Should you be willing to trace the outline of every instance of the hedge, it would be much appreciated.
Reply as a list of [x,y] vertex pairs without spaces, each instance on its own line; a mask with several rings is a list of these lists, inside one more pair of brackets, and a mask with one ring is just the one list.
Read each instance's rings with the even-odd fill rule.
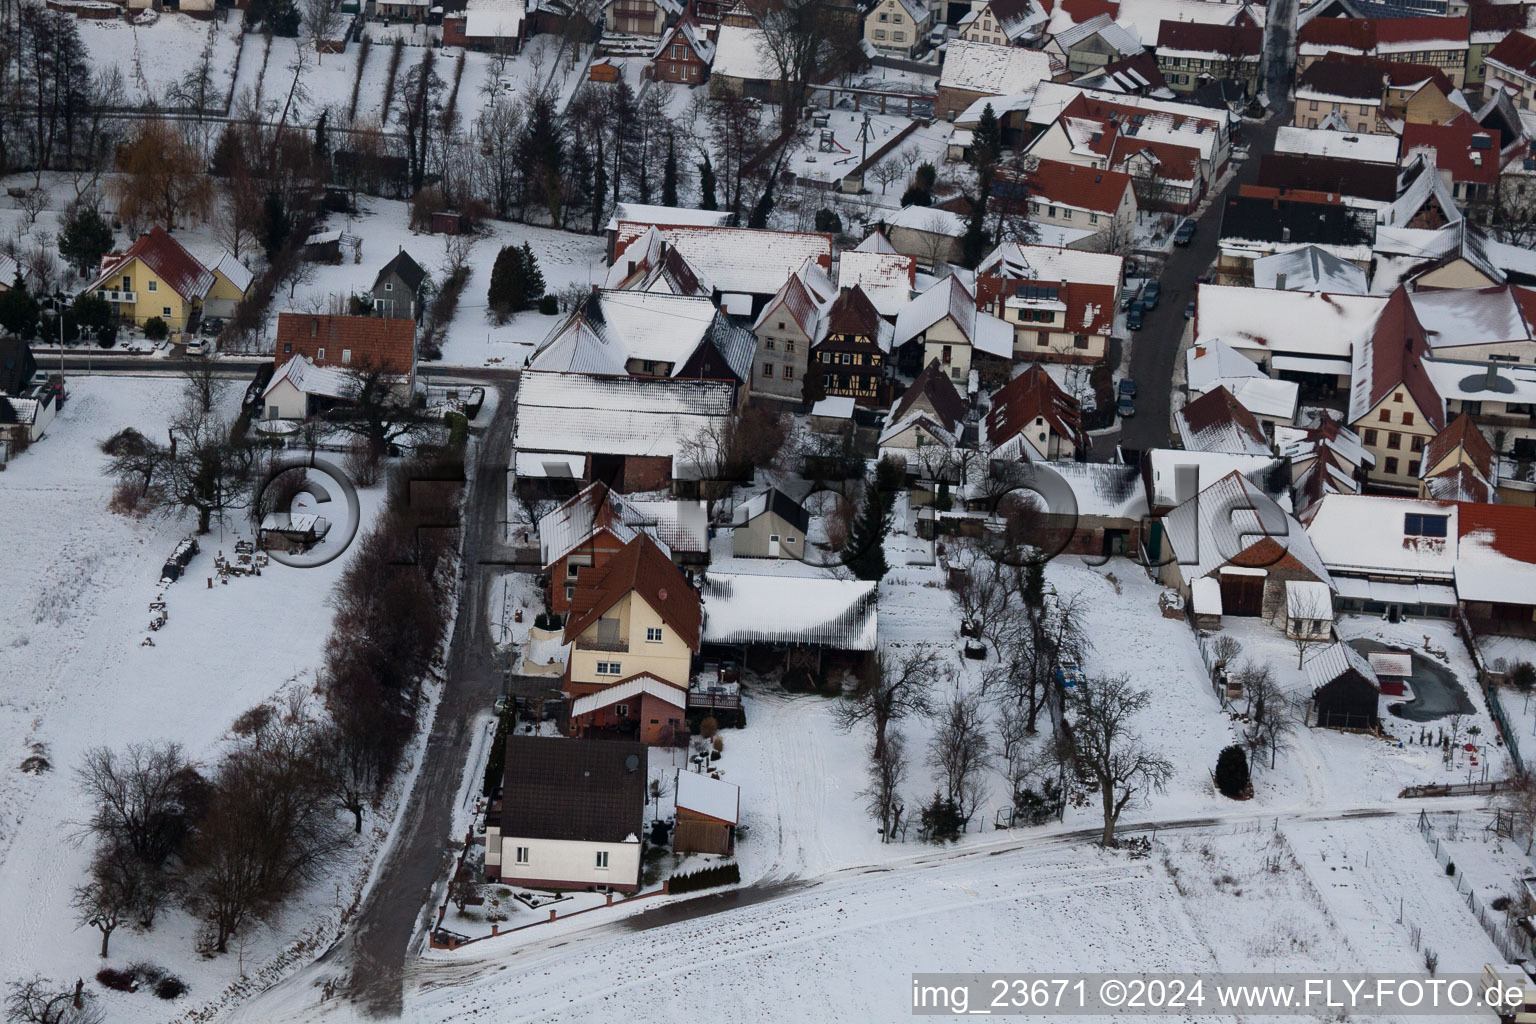
[[732,862],[701,869],[688,874],[672,875],[668,881],[668,893],[673,894],[683,893],[721,886],[740,883],[741,879],[739,865]]

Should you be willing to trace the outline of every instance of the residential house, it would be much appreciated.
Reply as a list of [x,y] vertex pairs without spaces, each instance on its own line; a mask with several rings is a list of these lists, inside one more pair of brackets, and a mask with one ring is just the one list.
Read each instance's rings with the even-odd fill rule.
[[707,298],[676,295],[665,292],[596,290],[551,331],[526,359],[528,369],[567,372],[602,373],[665,378],[729,381],[745,392],[752,378],[752,360],[758,343],[751,331],[733,322]]
[[1289,460],[1292,485],[1293,506],[1304,519],[1310,509],[1329,494],[1359,494],[1374,462],[1374,456],[1364,448],[1360,437],[1330,415],[1325,415],[1319,423],[1310,427],[1277,426],[1274,431],[1275,446],[1282,456]]
[[736,557],[805,559],[806,538],[810,523],[810,515],[800,504],[778,489],[770,487],[737,507],[732,514],[732,552]]
[[[1157,448],[1144,453],[1140,467],[1149,515],[1156,519],[1165,516],[1178,506],[1187,502],[1224,477],[1235,472],[1267,490],[1271,487],[1277,471],[1283,468],[1282,460],[1272,455],[1242,455],[1193,451],[1171,448]],[[1158,527],[1146,533],[1147,550],[1152,562],[1157,563],[1165,557],[1162,528]]]
[[1017,176],[1001,170],[994,180],[993,195],[998,203],[1025,211],[1032,222],[1071,228],[1086,228],[1098,234],[1100,247],[1107,251],[1127,247],[1137,219],[1138,205],[1132,177],[1119,171],[1095,169],[1057,160],[1041,159],[1033,169]]
[[1399,162],[1399,141],[1394,135],[1375,135],[1321,128],[1313,129],[1295,126],[1282,126],[1276,133],[1274,152],[1316,157],[1343,159],[1396,166]]
[[42,437],[65,399],[62,378],[41,374],[27,342],[17,338],[0,338],[0,466],[17,453]]
[[1169,87],[1178,92],[1190,92],[1209,80],[1239,83],[1249,95],[1257,91],[1261,52],[1263,45],[1263,29],[1254,26],[1231,24],[1215,24],[1163,20],[1161,24],[1156,43],[1158,65]]
[[977,268],[977,305],[1010,324],[1014,332],[1014,356],[1039,361],[1095,363],[1105,359],[1119,301],[1124,259],[1118,255],[1044,246],[1004,243],[987,256]]
[[1442,70],[1457,90],[1464,85],[1468,61],[1470,29],[1467,17],[1414,17],[1358,18],[1313,17],[1302,26],[1298,34],[1297,74],[1303,74],[1313,64],[1332,53],[1372,56],[1391,61],[1433,67]]
[[1312,244],[1362,268],[1370,266],[1375,224],[1375,212],[1344,204],[1336,194],[1240,185],[1236,196],[1229,196],[1222,213],[1217,273],[1223,283],[1247,284],[1251,282],[1256,259]]
[[835,294],[829,279],[814,262],[808,260],[799,273],[793,274],[763,308],[752,328],[757,340],[756,358],[753,364],[752,391],[754,395],[799,402],[804,396],[810,351],[824,336],[827,312]]
[[561,687],[570,701],[570,729],[572,736],[610,730],[632,734],[647,744],[670,743],[686,735],[685,710],[693,656],[698,651],[703,617],[701,597],[654,539],[640,533],[612,555],[604,566],[580,571],[562,639],[572,647]]
[[1463,503],[1459,505],[1457,556],[1455,578],[1457,595],[1462,611],[1475,632],[1529,637],[1536,629],[1536,508],[1518,506]]
[[425,310],[425,294],[428,278],[422,267],[402,248],[379,272],[370,290],[376,315],[388,318],[401,318],[419,321]]
[[1193,344],[1210,349],[1222,342],[1277,379],[1292,381],[1316,394],[1324,395],[1350,387],[1351,363],[1359,337],[1369,332],[1387,301],[1382,296],[1334,294],[1202,284],[1197,287]]
[[1304,512],[1308,535],[1334,579],[1340,610],[1382,616],[1393,622],[1409,617],[1451,618],[1458,602],[1455,587],[1460,511],[1469,507],[1455,502],[1332,492]]
[[958,262],[961,251],[961,240],[966,232],[967,220],[963,215],[946,210],[927,206],[908,206],[885,217],[884,232],[898,252],[913,257],[919,267],[933,271],[948,263]]
[[1405,124],[1402,134],[1403,160],[1408,159],[1420,151],[1433,153],[1435,166],[1441,176],[1451,188],[1454,199],[1464,208],[1470,203],[1481,203],[1491,198],[1498,183],[1502,167],[1499,130],[1482,128],[1468,113],[1443,124]]
[[1191,598],[1194,581],[1213,579],[1220,599],[1214,611],[1219,615],[1259,616],[1273,622],[1286,616],[1286,585],[1293,581],[1319,582],[1333,589],[1332,577],[1304,528],[1287,512],[1245,475],[1233,470],[1161,518],[1170,551],[1157,567],[1160,581]]
[[[1500,242],[1472,220],[1455,213],[1455,219],[1439,228],[1421,229],[1379,226],[1375,244],[1376,266],[1372,278],[1372,289],[1383,294],[1402,283],[1414,291],[1432,288],[1480,288],[1507,283],[1536,284],[1536,255],[1526,248]],[[1446,197],[1450,189],[1441,184]],[[1438,173],[1429,175],[1438,181]]]
[[837,282],[840,290],[859,285],[884,318],[893,319],[911,299],[915,289],[916,257],[896,251],[894,246],[877,230],[857,248],[843,251],[838,260]]
[[1136,37],[1114,21],[1109,13],[1102,13],[1054,33],[1044,46],[1046,52],[1057,56],[1070,74],[1081,75],[1099,71],[1109,65],[1141,54],[1144,48]]
[[1496,501],[1498,479],[1498,458],[1468,413],[1458,413],[1424,448],[1420,465],[1419,498],[1487,503]]
[[729,17],[722,21],[717,37],[715,55],[709,79],[709,96],[716,99],[728,96],[737,96],[768,102],[773,101],[779,88],[781,71],[771,55],[772,51],[763,30],[753,24],[733,23]]
[[[1380,116],[1390,121],[1437,124],[1450,120],[1467,110],[1465,100],[1446,74],[1439,68],[1347,53],[1327,53],[1322,61],[1313,65],[1302,77],[1312,73],[1319,65],[1340,65],[1367,69],[1385,76],[1385,88]],[[1373,129],[1378,132],[1390,128],[1391,124],[1384,124]]]
[[718,435],[737,406],[736,386],[730,381],[587,374],[528,370],[520,378],[513,432],[514,464],[519,490],[571,495],[586,481],[601,481],[622,492],[659,490],[671,486],[675,479],[695,477],[701,472],[691,457],[701,436]]
[[1536,27],[1536,5],[1528,3],[1494,4],[1476,3],[1467,11],[1470,28],[1465,87],[1470,90],[1481,89],[1488,95],[1487,79],[1494,77],[1486,58],[1509,36]]
[[1529,470],[1519,464],[1536,460],[1536,367],[1513,365],[1493,359],[1483,362],[1466,362],[1437,358],[1423,360],[1423,368],[1432,383],[1435,393],[1444,401],[1448,418],[1459,413],[1470,415],[1495,451],[1512,459],[1501,469],[1497,484],[1501,501],[1528,504],[1536,498],[1531,492]]
[[1265,7],[1240,0],[1233,2],[1210,3],[1205,0],[1118,0],[1115,16],[1117,21],[1147,47],[1154,47],[1164,23],[1195,23],[1221,26],[1262,27]]
[[279,313],[274,350],[274,366],[279,369],[294,356],[304,356],[314,367],[331,368],[343,373],[382,373],[398,379],[401,386],[414,392],[417,356],[415,324],[409,320],[374,317],[294,313]]
[[172,332],[194,331],[203,314],[205,304],[216,301],[223,312],[229,313],[249,289],[251,276],[238,261],[222,259],[213,270],[203,265],[163,228],[155,227],[140,236],[125,253],[104,256],[99,274],[86,289],[111,303],[118,319],[141,327],[148,319],[160,318]]
[[[714,35],[719,26],[701,23],[690,15],[686,15],[663,34],[652,56],[651,75],[656,80],[688,86],[699,86],[708,78],[715,53]],[[618,7],[616,3],[608,9],[612,11]]]
[[[668,228],[620,221],[615,232],[614,254],[605,284],[608,289],[668,290],[683,294],[707,294],[729,315],[751,320],[777,292],[787,277],[801,269],[809,258],[827,272],[831,270],[832,239],[830,234],[693,225]],[[674,253],[686,263],[685,275],[691,283],[681,291],[674,285],[659,285],[654,275],[668,253]]]
[[1352,383],[1348,414],[1350,427],[1362,436],[1363,444],[1377,460],[1369,478],[1377,487],[1418,492],[1423,447],[1445,426],[1445,407],[1423,365],[1430,352],[1428,337],[1406,290],[1400,287],[1388,298],[1373,327],[1355,346],[1352,367]]
[[232,254],[226,251],[213,266],[213,282],[203,298],[203,315],[225,319],[232,317],[250,290],[254,277],[251,271]]
[[678,5],[663,0],[613,0],[604,11],[604,29],[607,33],[636,36],[657,36],[661,35],[670,15],[678,14]]
[[[918,375],[914,381],[893,405],[879,439],[880,449],[920,450],[932,448],[942,451],[954,449],[961,441],[968,405],[939,360],[932,360]],[[922,472],[925,467],[909,463],[909,471]],[[923,457],[919,453],[916,458],[920,463]]]
[[703,640],[706,650],[728,653],[757,667],[779,666],[781,681],[797,687],[822,687],[840,671],[858,674],[876,648],[878,588],[877,581],[843,580],[823,576],[711,573],[702,582],[705,613]]
[[529,31],[527,0],[468,0],[463,10],[452,14],[444,14],[442,24],[442,40],[444,45],[500,53],[515,54],[519,52]]
[[1336,115],[1358,132],[1389,132],[1383,117],[1386,89],[1386,74],[1366,64],[1347,63],[1343,60],[1321,60],[1314,63],[1301,74],[1296,85],[1294,123],[1312,129]]
[[978,310],[974,294],[955,274],[939,280],[902,309],[896,320],[894,342],[900,352],[902,365],[910,371],[937,361],[957,387],[966,387],[974,369],[984,380],[1005,380],[1013,357],[1013,329],[1000,318]]
[[825,335],[813,348],[814,365],[807,372],[821,372],[824,395],[829,396],[850,396],[863,405],[883,404],[887,399],[888,359],[892,350],[894,327],[886,321],[858,286],[840,293],[827,312]]
[[506,737],[505,767],[500,799],[492,804],[485,821],[485,880],[513,886],[561,890],[609,890],[630,893],[640,890],[647,777],[645,746],[629,741],[573,741],[513,734]]
[[1536,101],[1536,35],[1522,31],[1512,31],[1488,53],[1484,61],[1484,66],[1490,87],[1503,90],[1520,110],[1530,110]]
[[1024,461],[1075,459],[1088,448],[1088,439],[1082,425],[1079,403],[1053,380],[1042,365],[1036,363],[991,396],[991,406],[983,421],[985,443],[993,460]]
[[1152,53],[1142,51],[1134,56],[1114,60],[1073,80],[1071,84],[1101,92],[1166,99],[1173,99],[1174,93],[1167,85]]
[[24,284],[27,276],[21,266],[14,257],[4,253],[0,253],[0,294],[10,291],[20,282]]
[[678,853],[691,852],[726,855],[734,851],[735,827],[739,820],[740,790],[738,786],[702,773],[678,769],[674,785],[675,825],[672,841],[673,850]]
[[605,258],[610,265],[614,262],[621,225],[630,225],[624,229],[626,245],[649,227],[665,228],[676,227],[718,227],[727,226],[731,216],[730,211],[707,211],[684,208],[626,202],[616,203],[614,214],[604,226],[607,244]]
[[1038,0],[980,0],[962,17],[958,26],[960,37],[971,41],[997,45],[1031,45],[1037,40],[1049,17]]
[[974,103],[985,98],[1027,93],[1055,74],[1056,63],[1045,52],[1020,47],[978,42],[960,38],[949,41],[939,80],[935,112],[938,117],[954,119]]
[[269,421],[286,420],[306,420],[355,401],[359,391],[359,382],[346,372],[333,366],[318,366],[303,354],[295,354],[282,363],[273,374],[263,389],[261,402],[262,418]]
[[1258,187],[1279,189],[1283,193],[1310,192],[1336,195],[1344,204],[1376,211],[1390,204],[1397,198],[1398,170],[1390,165],[1369,163],[1339,158],[1293,154],[1269,153],[1260,158]]
[[878,0],[863,17],[863,38],[876,49],[910,58],[925,44],[927,35],[933,24],[933,11],[919,0]]
[[1365,271],[1357,265],[1343,260],[1316,246],[1309,245],[1254,260],[1253,266],[1253,285],[1258,288],[1339,294],[1365,295],[1370,291]]
[[1216,385],[1197,398],[1190,401],[1174,414],[1175,426],[1182,446],[1188,450],[1241,454],[1263,455],[1271,452],[1271,445],[1262,427],[1252,413],[1236,400],[1226,386]]

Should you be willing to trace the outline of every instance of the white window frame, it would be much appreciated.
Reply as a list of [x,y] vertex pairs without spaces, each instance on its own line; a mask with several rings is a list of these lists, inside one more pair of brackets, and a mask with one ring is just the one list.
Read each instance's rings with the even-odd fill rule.
[[609,867],[609,851],[604,850],[600,850],[595,852],[595,869],[606,871]]
[[651,643],[661,643],[663,640],[663,631],[662,627],[646,627],[646,642]]
[[619,676],[622,672],[621,662],[615,661],[598,661],[596,664],[596,674],[607,676]]
[[515,848],[515,864],[522,865],[528,865],[530,862],[530,848],[525,846],[519,846]]

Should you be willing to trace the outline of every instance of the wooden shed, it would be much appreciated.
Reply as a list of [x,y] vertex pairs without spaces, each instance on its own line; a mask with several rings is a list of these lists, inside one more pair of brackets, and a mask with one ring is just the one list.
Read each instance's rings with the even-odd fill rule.
[[1339,642],[1314,651],[1308,658],[1305,666],[1309,681],[1313,687],[1313,720],[1309,723],[1320,727],[1374,731],[1379,723],[1380,687],[1374,671],[1365,657],[1345,643]]
[[739,819],[739,787],[707,775],[679,770],[675,786],[676,822],[673,843],[675,853],[694,852],[717,854],[728,854],[734,850],[734,831]]
[[440,211],[432,214],[431,221],[431,232],[437,234],[460,235],[468,232],[468,222],[464,215],[460,213],[447,211]]

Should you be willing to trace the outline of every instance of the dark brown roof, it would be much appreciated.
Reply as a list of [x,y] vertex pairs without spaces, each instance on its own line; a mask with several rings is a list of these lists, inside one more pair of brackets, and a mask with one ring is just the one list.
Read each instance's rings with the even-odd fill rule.
[[633,741],[556,738],[515,735],[507,737],[500,830],[503,837],[614,843],[641,838],[645,802],[647,753],[645,745]]
[[946,429],[954,432],[965,416],[966,404],[948,375],[942,369],[938,360],[934,359],[929,363],[897,401],[888,418],[888,422],[893,424],[899,422],[919,399],[925,397],[936,414],[941,418]]
[[1389,84],[1395,87],[1402,87],[1429,80],[1434,82],[1444,96],[1448,97],[1454,92],[1454,85],[1444,71],[1434,66],[1401,62],[1383,58],[1338,51],[1330,51],[1324,55],[1322,64],[1339,64],[1366,67],[1385,75]]
[[1269,444],[1261,426],[1254,415],[1245,407],[1223,386],[1216,386],[1199,397],[1187,403],[1177,414],[1183,421],[1193,439],[1210,438],[1217,447],[1205,450],[1241,452],[1237,449],[1267,449]]
[[1385,75],[1366,64],[1339,60],[1324,60],[1315,62],[1304,71],[1299,80],[1298,86],[1327,96],[1352,99],[1381,101],[1385,88]]
[[1423,453],[1422,464],[1427,472],[1458,448],[1464,448],[1467,455],[1485,478],[1492,475],[1494,460],[1494,452],[1482,433],[1476,426],[1469,415],[1461,413],[1430,440]]
[[1265,187],[1333,193],[1388,203],[1397,198],[1397,166],[1389,164],[1371,164],[1348,159],[1310,156],[1301,154],[1270,153],[1261,158],[1258,185]]
[[1263,42],[1263,30],[1254,27],[1177,21],[1161,21],[1156,45],[1159,50],[1172,50],[1205,53],[1220,57],[1235,56],[1258,56]]
[[879,337],[881,322],[879,312],[859,285],[841,292],[828,313],[828,333],[852,335],[874,339]]
[[31,381],[37,370],[37,365],[28,343],[18,338],[0,338],[0,394],[19,394]]
[[1081,448],[1085,442],[1078,403],[1057,384],[1042,366],[1037,363],[995,393],[986,420],[988,442],[994,446],[1001,445],[1021,432],[1038,417],[1043,417],[1056,433],[1070,439]]
[[1536,75],[1536,38],[1521,31],[1512,31],[1487,54],[1487,59],[1496,60],[1508,68],[1526,75]]
[[[283,312],[279,314],[273,366],[280,367],[293,356],[301,354],[319,366],[376,368],[392,374],[406,375],[412,372],[415,352],[415,324],[413,320],[365,316],[321,315]],[[343,354],[350,352],[350,362],[343,362]]]
[[626,544],[602,567],[580,573],[571,604],[570,616],[565,628],[565,641],[570,642],[588,628],[625,595],[633,591],[657,612],[693,650],[698,650],[703,607],[699,595],[689,585],[687,578],[653,539],[642,533]]

